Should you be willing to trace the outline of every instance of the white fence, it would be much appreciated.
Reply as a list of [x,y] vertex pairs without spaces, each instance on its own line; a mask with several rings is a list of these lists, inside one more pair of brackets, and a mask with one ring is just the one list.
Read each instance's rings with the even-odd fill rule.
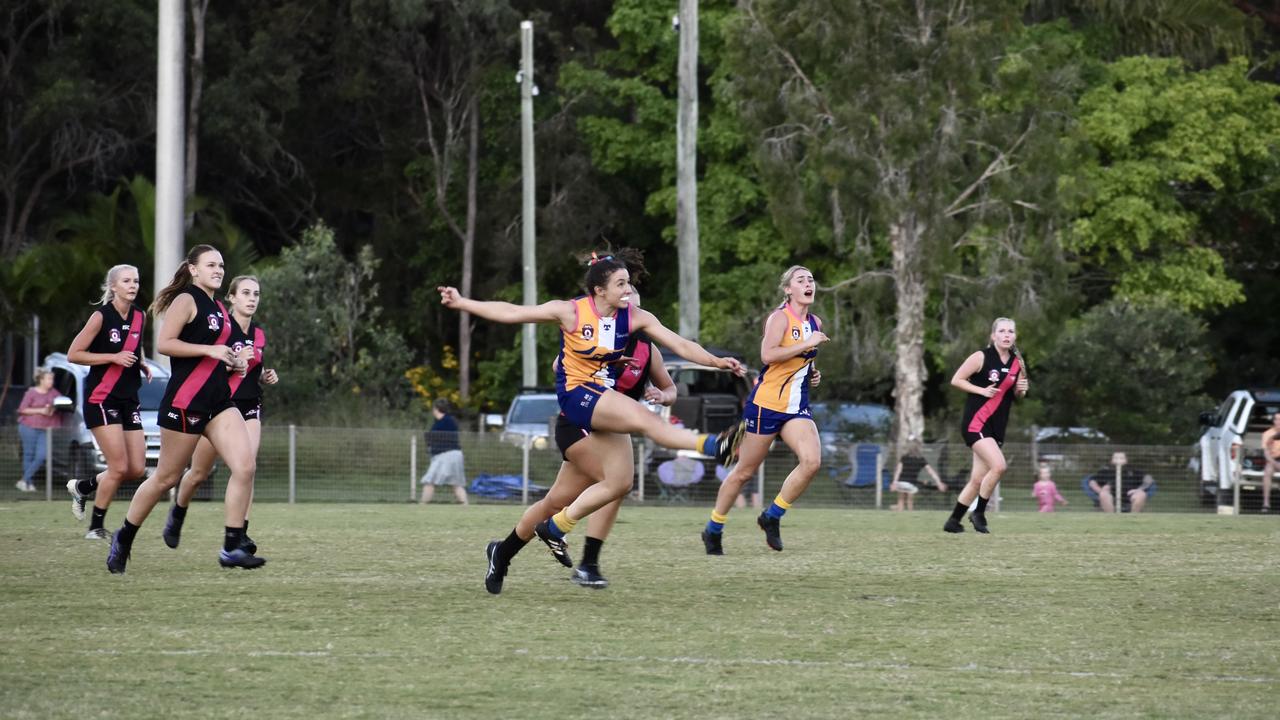
[[[411,502],[420,498],[418,483],[430,461],[422,431],[406,430],[268,426],[264,430],[254,496],[258,502]],[[1037,511],[1031,488],[1043,462],[1066,504],[1056,507],[1061,512],[1097,511],[1105,503],[1090,494],[1089,478],[1116,491],[1117,460],[1121,459],[1121,506],[1132,507],[1128,493],[1133,484],[1147,484],[1146,512],[1217,512],[1217,499],[1202,486],[1192,463],[1196,450],[1191,446],[1126,446],[1107,444],[1036,445],[1009,443],[1003,448],[1008,464],[996,502],[1000,511]],[[891,484],[898,460],[887,443],[834,441],[824,445],[823,466],[803,497],[804,504],[888,509],[943,510],[951,507],[970,470],[970,451],[961,444],[938,444],[927,447],[923,455],[947,487],[939,490],[926,470],[913,480],[914,494],[899,494]],[[561,459],[553,444],[541,439],[528,446],[503,439],[500,433],[461,433],[467,481],[476,490],[507,487],[504,496],[473,491],[472,501],[520,503],[534,499],[553,484]],[[711,504],[720,485],[714,462],[685,459],[637,441],[634,501],[653,504]],[[65,500],[64,479],[94,464],[96,453],[91,447],[72,452],[70,436],[54,430],[48,438],[56,450],[36,475],[37,492],[23,492],[14,486],[21,478],[21,450],[17,428],[0,427],[0,500]],[[744,493],[744,500],[770,501],[794,465],[794,456],[779,441]],[[226,471],[219,470],[197,498],[220,498]],[[1241,512],[1257,512],[1261,493],[1250,485],[1241,495]],[[453,502],[452,492],[438,492],[435,502]],[[125,484],[120,495],[128,497],[137,484]]]

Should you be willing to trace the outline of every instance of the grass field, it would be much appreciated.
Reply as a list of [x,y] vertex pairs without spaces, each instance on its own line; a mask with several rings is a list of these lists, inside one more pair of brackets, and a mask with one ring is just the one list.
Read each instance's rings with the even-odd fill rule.
[[[270,562],[263,571],[223,571],[214,561],[222,525],[220,505],[194,505],[181,549],[170,551],[159,540],[163,508],[141,530],[127,576],[105,572],[106,543],[85,541],[64,503],[9,503],[0,510],[0,715],[11,718],[215,717],[220,718],[755,718],[949,717],[1274,718],[1280,693],[1280,519],[1265,517],[1005,513],[993,518],[993,536],[943,534],[940,512],[901,514],[797,507],[784,520],[785,553],[766,549],[748,511],[735,511],[726,530],[726,557],[705,557],[697,536],[706,508],[627,508],[603,554],[603,568],[613,585],[600,591],[577,588],[537,541],[516,558],[502,596],[489,596],[482,587],[484,541],[506,534],[519,512],[511,506],[263,505],[256,508],[252,532]],[[122,503],[111,510],[109,526],[119,524]]]

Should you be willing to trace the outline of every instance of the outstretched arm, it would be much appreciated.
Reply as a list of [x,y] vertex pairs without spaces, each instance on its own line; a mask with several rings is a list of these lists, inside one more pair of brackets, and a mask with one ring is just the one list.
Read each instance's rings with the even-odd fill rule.
[[573,303],[561,300],[550,301],[536,306],[527,306],[498,301],[480,301],[463,297],[454,287],[441,286],[437,288],[441,295],[441,303],[447,307],[472,314],[487,320],[510,324],[558,322],[562,328],[573,329],[575,322],[575,312]]
[[730,370],[740,376],[745,374],[745,369],[735,357],[718,357],[710,353],[699,344],[678,335],[661,324],[653,314],[641,308],[632,308],[632,332],[643,330],[655,341],[672,349],[675,353],[688,360],[712,367]]

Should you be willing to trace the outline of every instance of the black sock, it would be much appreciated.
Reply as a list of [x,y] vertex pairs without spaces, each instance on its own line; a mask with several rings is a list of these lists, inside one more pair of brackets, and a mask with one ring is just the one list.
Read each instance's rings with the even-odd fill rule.
[[175,500],[175,504],[172,506],[171,513],[172,517],[179,522],[184,521],[189,507],[185,507],[178,505]]
[[501,542],[495,553],[495,559],[501,562],[507,563],[530,541],[520,539],[514,528],[509,535]]
[[107,509],[94,506],[92,509],[91,519],[89,528],[90,530],[103,528]]
[[244,532],[242,528],[229,527],[225,527],[224,544],[223,551],[230,552],[237,550],[240,546],[242,537]]
[[93,494],[97,491],[98,483],[96,477],[92,477],[94,478],[82,479],[77,482],[76,488],[78,493],[82,496],[88,496]]
[[968,508],[967,504],[957,502],[951,514],[951,519],[952,519],[958,522],[962,520]]
[[249,522],[247,518],[244,522],[243,531],[242,529],[243,535],[247,537],[248,533],[248,530]]
[[984,498],[979,495],[974,513],[976,515],[985,516],[985,510],[989,501],[989,498]]
[[582,565],[594,567],[598,565],[599,554],[604,541],[590,536],[586,536],[584,546],[581,562]]
[[126,517],[119,531],[120,543],[130,546],[140,526],[132,524]]

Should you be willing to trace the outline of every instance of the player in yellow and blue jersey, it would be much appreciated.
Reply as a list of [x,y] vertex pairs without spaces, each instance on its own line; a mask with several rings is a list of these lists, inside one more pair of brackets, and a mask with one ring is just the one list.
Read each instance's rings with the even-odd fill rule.
[[818,383],[819,377],[813,365],[818,346],[828,340],[817,316],[808,313],[818,289],[812,272],[801,266],[793,266],[783,273],[779,286],[785,300],[767,319],[761,346],[762,369],[744,407],[741,427],[746,431],[739,449],[738,462],[721,485],[711,517],[702,534],[706,554],[723,555],[722,535],[727,516],[744,483],[755,474],[775,438],[779,435],[797,456],[798,464],[788,476],[774,501],[757,519],[769,547],[776,551],[784,549],[780,534],[780,518],[804,492],[821,465],[821,446],[818,432],[809,410],[809,387]]
[[[537,526],[536,534],[548,544],[561,543],[581,518],[625,495],[632,488],[634,469],[629,433],[640,432],[663,447],[692,450],[715,456],[721,463],[731,462],[739,432],[727,431],[717,436],[697,433],[674,427],[612,387],[628,359],[624,354],[631,335],[639,331],[688,360],[744,375],[743,365],[733,358],[713,356],[698,344],[680,336],[663,326],[650,312],[630,306],[631,274],[628,266],[644,271],[638,253],[619,251],[605,256],[591,255],[583,285],[588,294],[571,301],[555,300],[534,307],[464,298],[453,287],[438,287],[444,306],[502,323],[557,322],[562,331],[562,350],[558,359],[557,393],[562,413],[575,425],[592,433],[603,465],[603,480],[586,489],[566,508]],[[510,558],[522,543],[514,532],[504,542],[492,541],[485,551],[489,562],[485,587],[493,594],[500,592]]]

